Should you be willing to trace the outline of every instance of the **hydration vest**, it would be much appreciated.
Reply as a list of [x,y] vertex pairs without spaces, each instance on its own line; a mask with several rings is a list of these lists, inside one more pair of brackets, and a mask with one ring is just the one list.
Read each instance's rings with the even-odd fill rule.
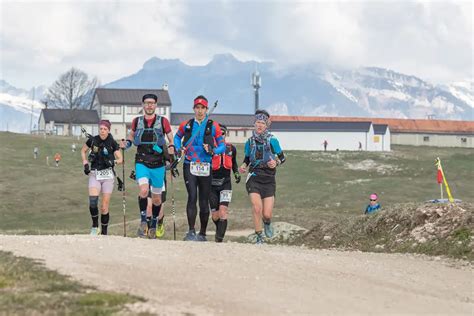
[[100,170],[103,169],[108,168],[113,166],[113,161],[115,160],[114,151],[112,144],[115,141],[110,133],[109,136],[104,140],[101,139],[99,135],[91,138],[91,145],[89,154],[88,159],[91,164],[91,168]]
[[[144,116],[138,117],[133,143],[137,146],[142,145],[157,145],[161,147],[165,145],[166,141],[163,133],[162,122],[162,117],[157,115],[153,127],[149,128],[145,128],[145,120]],[[153,133],[153,141],[142,141],[143,134]]]
[[250,164],[253,168],[258,167],[262,168],[267,166],[267,162],[271,160],[271,159],[275,159],[270,142],[271,136],[273,135],[269,134],[264,143],[257,142],[253,136],[250,139]]
[[232,169],[232,159],[233,157],[232,146],[230,143],[226,143],[226,147],[225,152],[221,154],[217,154],[212,157],[212,169],[213,171],[221,169],[221,164],[225,169],[230,170]]
[[[204,138],[203,143],[206,144],[213,145],[214,143],[213,137],[212,134],[212,129],[213,121],[210,119],[208,119],[205,129]],[[187,142],[188,142],[192,135],[192,131],[194,124],[195,118],[191,118],[184,127],[184,131],[183,146],[188,146]]]

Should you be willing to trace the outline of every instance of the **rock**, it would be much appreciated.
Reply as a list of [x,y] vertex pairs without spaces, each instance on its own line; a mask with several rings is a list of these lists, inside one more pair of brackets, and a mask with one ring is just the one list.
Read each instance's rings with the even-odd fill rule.
[[322,238],[326,241],[330,241],[332,239],[331,236],[327,235],[326,235]]
[[381,250],[385,248],[385,245],[377,245],[376,244],[375,249],[377,249]]

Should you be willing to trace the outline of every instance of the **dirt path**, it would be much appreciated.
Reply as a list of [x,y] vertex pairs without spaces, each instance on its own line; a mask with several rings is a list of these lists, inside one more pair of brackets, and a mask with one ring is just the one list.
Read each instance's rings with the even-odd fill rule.
[[435,260],[412,256],[351,252],[319,251],[293,247],[228,243],[224,244],[150,240],[116,237],[94,237],[80,235],[58,236],[12,236],[0,235],[0,250],[11,251],[15,254],[44,260],[46,266],[88,284],[107,290],[128,292],[149,299],[148,303],[131,306],[136,310],[176,315],[188,313],[197,315],[314,314],[430,314],[471,315],[473,311],[473,275],[470,267],[451,267],[441,260]]

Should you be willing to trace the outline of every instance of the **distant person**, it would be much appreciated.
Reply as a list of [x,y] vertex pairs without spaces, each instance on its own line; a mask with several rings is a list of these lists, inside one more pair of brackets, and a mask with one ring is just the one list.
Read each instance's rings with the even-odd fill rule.
[[327,151],[327,148],[328,144],[327,140],[324,140],[323,144],[324,148],[324,151]]
[[369,214],[373,213],[377,211],[381,208],[381,206],[378,202],[378,197],[376,193],[374,193],[370,195],[370,201],[368,206],[366,207],[365,214]]
[[54,156],[54,160],[55,160],[56,167],[59,167],[59,163],[61,159],[61,155],[58,153],[57,152]]
[[39,154],[39,150],[37,146],[35,146],[33,151],[34,159],[38,159],[37,158]]
[[276,167],[284,163],[286,159],[284,154],[276,137],[271,134],[268,129],[271,123],[269,113],[264,110],[257,110],[255,113],[255,128],[251,137],[246,141],[244,150],[245,154],[244,162],[239,169],[240,173],[245,173],[249,168],[246,183],[246,188],[252,205],[254,222],[256,237],[256,243],[260,244],[264,243],[262,228],[262,220],[265,236],[269,238],[273,238],[273,228],[271,222],[275,198],[276,186]]
[[359,140],[359,144],[358,149],[360,151],[362,151],[362,144]]
[[[119,149],[119,146],[110,133],[111,123],[107,120],[101,120],[99,123],[99,135],[88,138],[81,150],[81,156],[85,174],[88,175],[89,208],[92,221],[92,225],[90,235],[98,235],[98,218],[99,214],[98,205],[99,196],[102,192],[101,221],[101,234],[106,236],[109,220],[109,205],[114,185],[114,164],[122,164],[122,154]],[[86,159],[87,151],[89,154]]]
[[71,146],[72,153],[75,153],[76,149],[76,143],[73,143]]

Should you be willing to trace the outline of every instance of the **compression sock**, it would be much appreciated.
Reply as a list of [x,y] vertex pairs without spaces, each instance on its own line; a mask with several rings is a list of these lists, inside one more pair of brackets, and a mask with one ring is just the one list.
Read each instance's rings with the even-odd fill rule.
[[164,220],[164,216],[160,219],[158,219],[158,224],[161,225],[162,225]]
[[109,213],[105,214],[101,214],[101,234],[103,235],[107,235],[107,231],[109,219]]
[[158,217],[161,209],[161,204],[159,205],[154,205],[153,203],[152,210],[152,217],[151,228],[156,228],[157,222]]
[[141,222],[146,222],[146,217],[147,219],[146,212],[148,202],[148,200],[145,196],[145,198],[141,198],[140,195],[138,198],[140,214]]
[[92,222],[92,227],[98,227],[98,212],[99,214],[98,207],[98,201],[99,197],[97,196],[89,196],[89,208],[91,216]]
[[146,219],[148,228],[152,227],[151,226],[152,217],[151,216],[147,216]]
[[224,238],[227,227],[227,219],[220,219],[219,221],[217,230],[216,235],[216,241],[218,242],[222,242]]

